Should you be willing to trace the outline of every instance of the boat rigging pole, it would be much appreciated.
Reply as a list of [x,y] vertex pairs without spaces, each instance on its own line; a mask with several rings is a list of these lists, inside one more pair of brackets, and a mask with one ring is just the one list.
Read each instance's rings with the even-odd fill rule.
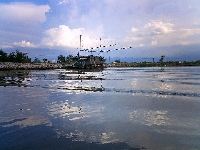
[[100,39],[100,52],[101,50],[101,37]]
[[81,39],[82,35],[80,35],[80,48],[78,54],[78,58],[79,56],[79,54],[81,50]]

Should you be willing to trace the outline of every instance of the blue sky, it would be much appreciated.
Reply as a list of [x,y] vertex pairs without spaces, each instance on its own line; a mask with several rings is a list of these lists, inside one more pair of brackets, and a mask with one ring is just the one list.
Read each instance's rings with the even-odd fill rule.
[[[67,55],[71,54],[76,55],[79,48],[79,38],[82,34],[82,49],[91,49],[96,50],[93,54],[103,56],[107,58],[109,56],[114,59],[118,58],[122,60],[129,59],[136,60],[144,58],[158,58],[162,55],[166,55],[166,60],[185,60],[194,61],[200,59],[200,0],[110,0],[25,0],[0,0],[0,48],[7,52],[19,50],[28,52],[30,56],[35,57],[52,59],[56,59],[59,54]],[[85,51],[80,51],[83,56],[91,53]],[[101,43],[102,47],[97,49]]]

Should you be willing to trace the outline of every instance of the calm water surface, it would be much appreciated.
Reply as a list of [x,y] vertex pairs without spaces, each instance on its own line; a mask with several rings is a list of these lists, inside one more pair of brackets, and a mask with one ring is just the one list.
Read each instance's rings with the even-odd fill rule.
[[195,150],[200,149],[200,67],[174,67],[166,68],[107,68],[103,70],[94,71],[56,70],[34,71],[8,71],[0,72],[0,149],[102,149],[117,149],[121,150],[126,149],[138,150],[142,149],[153,150],[180,150]]

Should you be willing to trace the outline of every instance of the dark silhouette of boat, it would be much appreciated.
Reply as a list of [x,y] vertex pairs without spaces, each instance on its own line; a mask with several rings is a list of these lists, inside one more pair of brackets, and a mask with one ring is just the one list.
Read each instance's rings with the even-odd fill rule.
[[[74,69],[88,69],[101,68],[105,67],[104,64],[105,60],[104,57],[100,56],[96,56],[92,55],[92,51],[91,50],[91,55],[84,56],[80,56],[79,52],[78,52],[77,56],[74,56],[70,58],[71,63],[66,65],[67,68]],[[84,51],[82,50],[81,49],[81,36],[83,35],[80,35],[80,49],[79,51]],[[101,48],[101,45],[100,46]]]
[[66,67],[72,69],[86,69],[101,68],[105,67],[104,62],[104,57],[98,56],[89,55],[87,56],[79,56],[79,54],[76,56],[71,58],[71,61],[74,63],[67,64]]

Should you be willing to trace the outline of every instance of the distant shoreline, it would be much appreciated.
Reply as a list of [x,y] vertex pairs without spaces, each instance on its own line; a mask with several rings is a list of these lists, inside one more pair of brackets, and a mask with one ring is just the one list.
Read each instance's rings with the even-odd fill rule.
[[55,69],[59,69],[63,67],[63,65],[58,63],[23,63],[7,62],[0,62],[0,69],[1,71],[10,70],[40,70]]
[[109,67],[183,67],[196,66],[200,66],[200,60],[193,62],[181,62],[177,61],[173,62],[174,61],[162,62],[163,63],[157,62],[154,63],[150,62],[138,62],[140,63],[136,62],[119,62],[115,63],[117,62],[107,63],[106,66]]
[[[0,71],[13,70],[42,70],[59,69],[64,69],[65,67],[66,66],[60,63],[51,63],[47,62],[35,63],[26,63],[8,62],[0,62]],[[149,67],[185,67],[196,66],[200,66],[200,63],[191,64],[177,63],[170,63],[166,62],[162,64],[154,63],[143,63],[145,62],[137,63],[125,63],[122,62],[118,63],[109,63],[105,64],[105,68],[114,67]]]

